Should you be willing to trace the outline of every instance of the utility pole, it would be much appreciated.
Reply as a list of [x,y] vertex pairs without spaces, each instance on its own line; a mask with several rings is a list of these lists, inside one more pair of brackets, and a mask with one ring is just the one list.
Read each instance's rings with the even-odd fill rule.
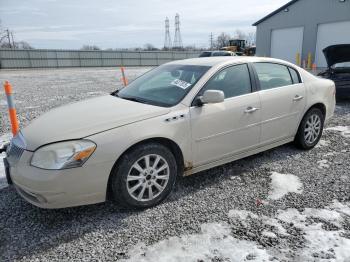
[[6,31],[7,35],[8,42],[9,46],[10,49],[11,47],[11,42],[9,29],[4,30]]
[[213,49],[214,37],[212,32],[211,31],[209,38],[210,36],[209,42],[210,40],[210,50],[212,50]]
[[14,41],[13,32],[11,32],[12,44],[12,45],[15,50],[16,46]]

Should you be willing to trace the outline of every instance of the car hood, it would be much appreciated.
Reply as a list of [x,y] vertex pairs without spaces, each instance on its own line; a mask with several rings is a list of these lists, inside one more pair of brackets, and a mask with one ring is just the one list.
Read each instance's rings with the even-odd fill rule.
[[89,99],[59,107],[48,112],[31,122],[28,126],[20,130],[26,141],[27,149],[32,151],[45,144],[65,140],[77,139],[132,123],[169,113],[170,109],[131,101],[120,98],[110,95]]
[[340,45],[336,45],[328,46],[327,48],[323,49],[323,52],[325,56],[327,63],[328,67],[330,67],[337,63],[350,62],[350,44],[342,44]]

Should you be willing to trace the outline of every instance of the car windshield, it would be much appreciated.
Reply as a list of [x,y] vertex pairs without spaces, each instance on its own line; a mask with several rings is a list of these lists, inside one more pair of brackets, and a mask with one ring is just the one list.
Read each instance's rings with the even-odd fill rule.
[[184,97],[210,67],[206,66],[188,65],[181,65],[174,64],[170,65],[162,65],[148,72],[135,80],[117,93],[117,96],[126,99],[138,102],[150,104],[159,106],[168,107],[175,105],[181,101]]

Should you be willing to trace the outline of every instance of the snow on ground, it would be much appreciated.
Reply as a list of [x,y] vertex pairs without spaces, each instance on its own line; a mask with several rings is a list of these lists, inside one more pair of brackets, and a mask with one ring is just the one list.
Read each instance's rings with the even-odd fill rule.
[[299,248],[298,255],[295,261],[317,261],[323,259],[327,261],[341,261],[345,262],[350,261],[350,240],[347,236],[344,221],[350,217],[350,202],[346,203],[341,203],[335,200],[332,204],[321,209],[310,208],[306,208],[302,211],[293,208],[289,208],[285,210],[278,210],[274,218],[262,215],[258,216],[252,212],[245,210],[230,210],[228,214],[231,223],[222,222],[202,224],[200,233],[194,234],[183,235],[179,237],[171,237],[148,246],[142,243],[138,243],[128,252],[130,257],[126,261],[244,261],[248,260],[255,261],[275,261],[288,260],[290,251],[289,247],[276,249],[272,246],[267,248],[262,248],[257,241],[239,239],[232,236],[231,233],[238,223],[248,231],[251,224],[260,224],[262,228],[270,227],[270,230],[262,230],[261,234],[261,238],[266,238],[274,241],[281,236],[286,239],[294,237],[295,231],[299,231],[305,243]]
[[317,161],[318,167],[320,169],[326,169],[330,167],[330,162],[328,160],[324,159]]
[[[6,181],[5,169],[3,163],[3,159],[5,156],[5,154],[3,153],[1,154],[0,155],[0,189],[7,187],[8,185]],[[9,141],[12,136],[11,134],[7,134],[0,136],[0,148],[4,146],[3,145]]]
[[320,139],[318,143],[315,147],[317,148],[329,146],[329,141],[322,139]]
[[342,136],[346,138],[350,138],[350,126],[337,126],[333,127],[329,127],[324,130],[327,130],[340,132]]
[[350,209],[350,202],[342,204],[334,200],[333,204],[323,209],[306,208],[303,212],[296,209],[288,209],[283,211],[279,211],[277,218],[282,222],[287,223],[293,223],[294,227],[303,231],[305,240],[307,242],[305,246],[300,252],[300,261],[306,261],[326,259],[329,261],[350,261],[350,240],[346,234],[346,230],[343,226],[344,220],[349,219]]
[[271,175],[272,182],[271,183],[271,188],[269,194],[268,199],[275,200],[282,198],[285,195],[289,193],[302,193],[302,188],[303,186],[298,177],[294,175],[290,174],[281,174],[277,172],[272,172]]
[[[348,236],[345,221],[350,218],[350,202],[344,204],[334,200],[332,204],[320,209],[308,208],[301,210],[290,208],[283,210],[279,209],[273,217],[258,215],[250,211],[234,209],[228,212],[229,223],[223,222],[202,224],[200,233],[184,235],[177,237],[171,237],[149,246],[139,243],[129,250],[129,257],[126,261],[248,261],[278,261],[290,259],[290,247],[276,249],[272,246],[263,248],[259,243],[258,239],[251,240],[241,239],[232,236],[232,232],[238,225],[248,232],[252,224],[258,224],[264,229],[260,233],[261,238],[270,239],[271,243],[282,236],[286,239],[295,237],[296,230],[302,236],[304,244],[299,247],[295,261],[314,261],[321,260],[350,262],[350,240]],[[302,193],[302,185],[298,177],[290,174],[282,174],[273,171],[271,175],[272,180],[270,186],[271,190],[268,199],[278,199],[289,193]]]
[[260,247],[255,243],[251,241],[237,239],[231,236],[231,229],[229,225],[225,223],[210,223],[201,225],[201,232],[197,234],[191,234],[178,237],[171,237],[165,240],[163,240],[150,246],[146,246],[142,243],[137,244],[133,249],[129,251],[130,258],[125,261],[133,261],[137,262],[148,261],[165,261],[169,262],[176,261],[188,262],[197,261],[243,261],[247,260],[254,261],[267,261],[270,257],[265,250]]

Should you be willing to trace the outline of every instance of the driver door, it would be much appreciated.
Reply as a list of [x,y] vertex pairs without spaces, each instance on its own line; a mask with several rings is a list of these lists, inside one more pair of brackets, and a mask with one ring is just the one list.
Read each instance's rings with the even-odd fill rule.
[[215,104],[206,104],[200,107],[194,106],[190,107],[193,158],[195,167],[226,158],[257,146],[260,142],[261,122],[260,98],[257,92],[252,92],[251,75],[247,64],[228,66],[217,73],[207,82],[198,95],[202,95],[205,90],[219,90],[224,92],[225,96],[224,102]]

